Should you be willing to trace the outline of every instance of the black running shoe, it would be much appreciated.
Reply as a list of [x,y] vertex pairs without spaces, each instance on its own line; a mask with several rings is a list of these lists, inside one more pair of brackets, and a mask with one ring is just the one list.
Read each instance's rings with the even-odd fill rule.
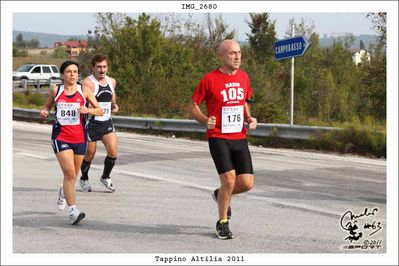
[[233,239],[233,235],[229,228],[229,224],[228,220],[227,222],[222,224],[218,221],[216,225],[216,233],[219,239],[224,239],[222,240],[229,239]]
[[[220,189],[215,189],[213,192],[213,198],[217,203],[217,197],[219,190]],[[227,219],[230,219],[232,215],[231,207],[229,205],[227,213]]]

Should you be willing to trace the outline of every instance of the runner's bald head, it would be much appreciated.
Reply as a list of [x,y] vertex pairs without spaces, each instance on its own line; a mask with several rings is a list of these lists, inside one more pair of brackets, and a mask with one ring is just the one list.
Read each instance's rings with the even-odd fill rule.
[[220,55],[224,54],[224,53],[227,49],[229,47],[234,45],[238,45],[239,47],[239,43],[236,41],[232,39],[225,39],[227,40],[223,40],[220,44],[218,48],[218,52]]

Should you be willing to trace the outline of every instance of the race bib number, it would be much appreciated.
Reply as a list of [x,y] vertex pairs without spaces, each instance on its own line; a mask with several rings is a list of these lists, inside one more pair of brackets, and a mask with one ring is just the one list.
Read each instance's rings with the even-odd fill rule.
[[100,121],[105,121],[110,119],[111,115],[111,102],[99,102],[99,104],[103,111],[103,115],[101,116],[95,116],[95,120]]
[[221,129],[222,133],[234,133],[241,132],[243,127],[243,107],[242,105],[240,106],[226,106],[222,107],[222,127]]
[[79,103],[71,103],[59,102],[61,103],[57,103],[57,121],[62,125],[79,125],[80,121],[80,113],[77,108],[81,107]]

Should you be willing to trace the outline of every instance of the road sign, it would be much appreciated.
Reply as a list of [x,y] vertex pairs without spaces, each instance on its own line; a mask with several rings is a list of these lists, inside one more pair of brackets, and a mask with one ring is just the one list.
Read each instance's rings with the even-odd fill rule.
[[309,40],[306,37],[302,36],[298,36],[296,37],[290,38],[278,41],[275,42],[275,60],[280,60],[288,58],[296,57],[304,55],[304,54],[311,44]]

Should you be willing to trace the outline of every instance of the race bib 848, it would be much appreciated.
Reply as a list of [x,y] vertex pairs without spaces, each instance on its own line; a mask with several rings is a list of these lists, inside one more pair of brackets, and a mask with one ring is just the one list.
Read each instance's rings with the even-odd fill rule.
[[77,108],[81,107],[79,103],[71,103],[59,102],[61,103],[57,103],[57,115],[56,113],[57,121],[62,125],[78,125],[80,122],[80,113]]

